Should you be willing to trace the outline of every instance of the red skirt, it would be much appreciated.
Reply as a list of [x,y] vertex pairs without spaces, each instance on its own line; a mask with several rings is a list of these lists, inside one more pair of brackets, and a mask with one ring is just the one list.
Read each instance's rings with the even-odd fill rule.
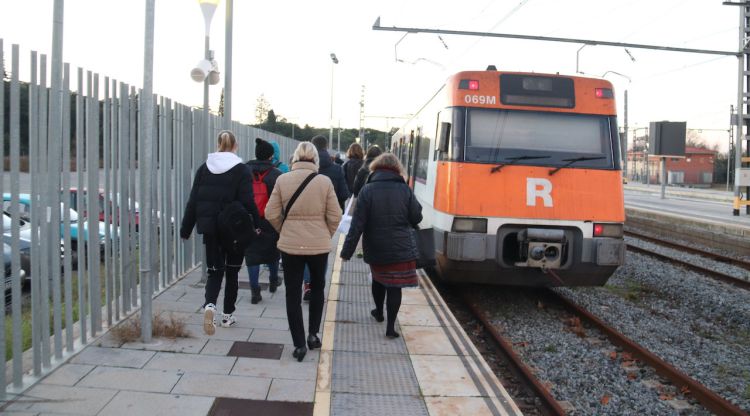
[[418,281],[416,269],[416,261],[406,261],[408,262],[380,265],[370,265],[373,280],[387,287],[413,287],[418,285]]

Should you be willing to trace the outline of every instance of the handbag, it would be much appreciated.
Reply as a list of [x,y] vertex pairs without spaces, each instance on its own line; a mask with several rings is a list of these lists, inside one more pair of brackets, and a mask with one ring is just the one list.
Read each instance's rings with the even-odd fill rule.
[[422,269],[435,266],[436,264],[434,237],[433,228],[421,229],[417,227],[414,228],[418,252],[419,256],[416,261],[416,267]]
[[350,198],[345,208],[345,210],[337,229],[337,232],[346,235],[349,231],[352,219],[352,215],[350,214],[353,201],[354,198]]

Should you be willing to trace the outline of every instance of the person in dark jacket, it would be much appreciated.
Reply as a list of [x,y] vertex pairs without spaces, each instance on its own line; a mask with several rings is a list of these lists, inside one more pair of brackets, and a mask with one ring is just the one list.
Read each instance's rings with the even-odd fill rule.
[[367,179],[370,173],[369,167],[372,161],[376,158],[382,154],[382,150],[376,145],[372,145],[367,151],[365,160],[362,166],[357,173],[352,187],[352,193],[356,198],[363,186],[367,183]]
[[[279,253],[276,244],[279,235],[264,216],[265,205],[261,206],[256,198],[256,204],[261,215],[259,226],[261,233],[258,238],[254,239],[245,251],[245,261],[248,271],[251,294],[251,303],[256,304],[262,300],[261,290],[259,282],[260,264],[267,264],[269,271],[269,292],[274,293],[278,285]],[[267,198],[265,199],[266,203],[273,190],[277,179],[282,173],[278,168],[274,167],[275,148],[268,142],[256,137],[255,153],[256,159],[248,162],[254,184],[256,180],[261,180],[265,186]]]
[[402,175],[403,169],[397,157],[390,153],[384,153],[373,161],[370,165],[371,174],[368,182],[359,193],[357,204],[340,256],[345,261],[351,259],[361,235],[364,254],[364,261],[370,265],[372,277],[372,295],[376,307],[370,313],[379,323],[384,320],[383,305],[386,301],[387,313],[386,337],[395,338],[399,336],[394,327],[401,300],[401,288],[417,286],[416,261],[419,256],[414,228],[422,221],[421,206],[404,180]]
[[350,194],[347,186],[342,167],[334,162],[327,150],[328,140],[323,136],[319,135],[312,138],[311,142],[316,148],[318,152],[320,162],[319,173],[328,177],[334,185],[334,187],[340,207],[343,209],[345,201],[349,198]]
[[220,243],[217,217],[225,204],[238,200],[252,216],[254,224],[259,224],[260,219],[253,195],[250,169],[236,154],[238,144],[233,133],[225,130],[219,133],[217,152],[208,154],[207,161],[197,169],[179,232],[182,239],[190,238],[193,228],[197,226],[197,234],[202,234],[205,247],[205,258],[208,276],[205,288],[204,317],[204,330],[207,335],[214,335],[215,328],[216,303],[226,271],[226,279],[223,313],[221,325],[228,328],[237,322],[233,314],[238,291],[238,273],[241,267],[243,254],[224,249]]
[[347,151],[347,160],[342,166],[349,191],[353,194],[354,181],[358,172],[364,163],[364,152],[360,144],[355,142],[350,145]]

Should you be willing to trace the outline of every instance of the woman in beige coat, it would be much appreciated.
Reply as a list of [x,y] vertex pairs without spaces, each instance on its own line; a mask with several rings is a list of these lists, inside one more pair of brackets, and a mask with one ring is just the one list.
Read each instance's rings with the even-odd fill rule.
[[[311,297],[309,305],[309,319],[307,345],[310,349],[319,348],[321,344],[317,334],[320,328],[324,302],[325,273],[328,255],[331,250],[331,239],[336,231],[342,215],[333,185],[328,177],[317,174],[319,165],[318,152],[310,142],[301,142],[294,153],[291,171],[279,177],[265,209],[265,217],[280,234],[277,246],[281,253],[284,270],[284,278],[286,289],[286,307],[289,326],[295,348],[293,355],[298,361],[302,361],[307,351],[305,344],[305,335],[301,305],[301,290],[305,265],[309,268],[311,276]],[[295,193],[298,197],[293,200]]]

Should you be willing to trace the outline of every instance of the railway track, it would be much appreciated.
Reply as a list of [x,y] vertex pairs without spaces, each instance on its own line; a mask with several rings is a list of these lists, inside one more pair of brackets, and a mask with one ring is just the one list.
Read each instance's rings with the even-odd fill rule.
[[[746,412],[734,405],[686,374],[680,371],[643,347],[622,334],[588,311],[553,290],[549,290],[546,294],[549,298],[563,305],[564,309],[604,334],[615,345],[628,352],[634,357],[654,369],[656,373],[668,380],[681,391],[691,396],[707,409],[717,414],[728,415],[749,416]],[[539,398],[547,414],[558,415],[566,415],[565,411],[542,381],[537,378],[532,370],[524,363],[522,358],[513,350],[512,341],[505,338],[495,326],[491,323],[479,304],[472,299],[466,292],[462,292],[462,299],[478,321],[482,323],[485,329],[493,338],[524,382]]]
[[[717,280],[725,282],[746,290],[750,290],[750,281],[746,280],[715,270],[688,262],[631,244],[627,244],[627,250],[653,257],[708,276]],[[626,231],[625,235],[677,250],[707,258],[714,261],[750,270],[750,262],[739,259],[721,255],[692,247],[683,245],[630,231]]]

